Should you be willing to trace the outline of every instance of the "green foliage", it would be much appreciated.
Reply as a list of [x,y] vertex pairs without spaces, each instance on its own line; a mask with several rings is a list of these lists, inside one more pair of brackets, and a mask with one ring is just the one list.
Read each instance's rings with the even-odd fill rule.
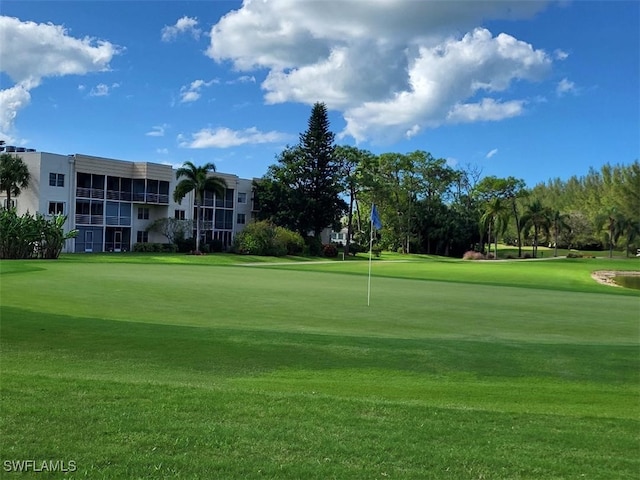
[[204,199],[205,191],[213,192],[218,196],[223,196],[227,186],[225,180],[209,173],[215,173],[216,167],[212,162],[201,166],[197,166],[191,162],[187,161],[176,172],[176,177],[179,181],[174,190],[173,198],[175,202],[181,202],[184,197],[191,191],[195,193],[196,219],[196,251],[200,250],[201,224],[201,207]]
[[276,256],[295,255],[301,253],[304,243],[302,237],[297,233],[275,225],[267,221],[257,221],[249,224],[240,232],[235,236],[233,248],[234,252],[244,255]]
[[170,243],[155,243],[138,243],[134,244],[133,248],[133,252],[144,252],[167,253],[175,253],[178,251],[178,247],[174,244]]
[[301,255],[305,246],[303,237],[298,233],[282,227],[278,226],[275,229],[275,238],[274,242],[279,245],[284,245],[286,249],[287,255]]
[[258,219],[269,220],[276,224],[298,232],[302,235],[312,234],[319,237],[322,230],[335,226],[346,209],[346,205],[339,195],[342,190],[340,165],[334,154],[334,134],[330,131],[326,107],[321,103],[316,103],[313,107],[307,130],[301,134],[299,144],[286,149],[279,155],[277,164],[270,166],[266,176],[256,183],[256,195],[259,206]]
[[7,198],[7,208],[11,208],[11,198],[19,195],[22,189],[28,188],[31,176],[27,166],[19,156],[6,153],[0,155],[0,192],[6,192]]
[[18,216],[15,209],[0,209],[0,258],[9,259],[21,259],[30,258],[53,259],[58,258],[66,240],[73,238],[77,235],[77,229],[64,233],[64,227],[67,217],[62,215],[55,216],[49,220],[40,214],[32,215],[28,213],[22,216]]
[[636,160],[628,165],[604,165],[600,170],[590,169],[586,175],[580,177],[574,176],[565,181],[556,179],[535,186],[531,193],[549,207],[567,215],[566,222],[570,230],[560,234],[561,241],[572,248],[587,249],[595,249],[608,248],[611,256],[614,250],[626,250],[627,254],[640,247],[640,237],[637,232],[640,231],[640,169],[640,162]]
[[323,254],[322,245],[323,245],[320,239],[312,236],[312,237],[304,237],[305,246],[305,250],[308,255],[313,256],[320,256]]

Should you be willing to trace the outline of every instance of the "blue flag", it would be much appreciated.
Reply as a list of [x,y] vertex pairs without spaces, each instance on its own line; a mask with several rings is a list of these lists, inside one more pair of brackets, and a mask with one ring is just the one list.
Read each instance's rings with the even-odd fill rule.
[[382,224],[376,207],[375,204],[372,204],[371,217],[371,222],[373,226],[376,230],[380,230],[382,228]]

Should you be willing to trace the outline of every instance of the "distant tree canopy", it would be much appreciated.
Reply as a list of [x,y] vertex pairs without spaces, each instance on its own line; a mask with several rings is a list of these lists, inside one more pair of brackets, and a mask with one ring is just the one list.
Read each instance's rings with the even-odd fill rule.
[[255,184],[259,218],[306,235],[318,236],[324,228],[346,226],[346,253],[352,243],[361,244],[353,250],[368,248],[370,207],[375,202],[384,226],[378,234],[378,246],[394,251],[459,256],[471,249],[486,251],[497,253],[499,242],[517,246],[521,258],[524,246],[532,246],[532,254],[537,255],[537,247],[544,244],[563,248],[623,250],[630,252],[640,246],[640,165],[637,160],[629,165],[604,165],[600,171],[592,169],[583,177],[574,176],[565,181],[557,179],[528,188],[523,180],[514,177],[482,176],[479,168],[471,166],[456,168],[443,159],[421,150],[408,153],[389,152],[376,155],[352,146],[334,145],[324,104],[318,103],[313,106],[307,129],[297,145],[288,147],[277,156],[277,163],[270,166],[266,175]]

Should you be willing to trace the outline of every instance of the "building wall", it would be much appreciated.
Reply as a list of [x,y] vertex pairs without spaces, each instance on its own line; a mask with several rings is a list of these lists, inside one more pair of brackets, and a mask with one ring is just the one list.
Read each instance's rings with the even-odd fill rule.
[[[173,192],[178,181],[171,166],[144,162],[131,162],[79,154],[64,155],[42,152],[22,152],[18,154],[27,165],[32,176],[29,187],[16,199],[17,212],[22,215],[27,212],[47,215],[51,213],[62,213],[68,216],[64,230],[78,229],[79,233],[76,239],[67,241],[64,252],[76,252],[114,250],[119,251],[131,249],[138,239],[138,232],[144,232],[155,220],[168,217],[174,218],[177,210],[183,210],[185,219],[194,220],[194,195],[192,191],[180,202],[173,202]],[[228,189],[233,189],[233,202],[227,201],[221,206],[212,201],[210,214],[215,218],[215,214],[221,212],[227,215],[232,210],[233,221],[221,230],[215,228],[215,221],[209,222],[208,238],[224,238],[228,247],[233,237],[252,219],[252,181],[229,174],[217,173],[227,184]],[[116,191],[108,191],[108,177],[144,181],[145,193],[143,198],[120,198]],[[169,182],[168,195],[152,197],[146,194],[151,182]],[[168,240],[160,233],[148,232],[147,241],[163,243]],[[79,173],[84,182],[91,177],[91,186],[78,188]],[[101,188],[93,188],[93,180],[97,180]],[[130,212],[130,221],[121,211]],[[98,207],[98,212],[94,216],[93,207]]]

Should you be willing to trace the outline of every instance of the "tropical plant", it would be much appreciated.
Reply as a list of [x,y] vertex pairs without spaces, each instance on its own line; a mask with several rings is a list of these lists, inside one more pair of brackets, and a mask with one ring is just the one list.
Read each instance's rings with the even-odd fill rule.
[[551,210],[549,218],[550,225],[553,231],[554,247],[554,256],[557,257],[558,255],[558,246],[560,233],[564,230],[569,230],[570,228],[569,224],[567,223],[568,215],[560,213],[560,211],[556,210]]
[[18,196],[22,190],[28,187],[31,177],[30,173],[27,166],[21,158],[7,153],[0,154],[0,192],[6,192],[7,202],[7,208],[11,208],[11,202],[12,196]]
[[0,213],[0,258],[9,259],[24,259],[31,258],[54,259],[58,258],[66,240],[74,237],[79,233],[75,229],[65,233],[64,227],[67,217],[62,215],[56,215],[50,220],[38,213],[34,215],[27,213],[19,217],[14,209],[2,209]]
[[533,257],[536,258],[538,250],[538,244],[540,233],[544,232],[548,233],[550,212],[548,208],[543,206],[540,200],[534,199],[528,206],[521,220],[525,231],[528,231],[532,226],[534,230],[533,245]]
[[613,258],[613,250],[620,237],[624,234],[628,223],[625,217],[615,208],[611,208],[604,213],[599,214],[596,218],[596,225],[598,230],[602,230],[604,228],[607,239],[609,254],[609,258]]
[[488,254],[491,254],[491,239],[492,227],[494,232],[494,240],[495,244],[494,255],[497,260],[498,256],[498,238],[500,234],[504,232],[508,221],[508,217],[510,212],[509,205],[506,201],[499,197],[495,197],[487,202],[484,212],[481,218],[481,224],[488,228]]
[[217,196],[223,196],[227,186],[225,181],[221,178],[210,174],[215,172],[217,167],[212,163],[207,163],[201,166],[197,166],[188,160],[176,172],[176,177],[179,181],[175,188],[173,196],[174,201],[179,202],[189,193],[193,191],[195,195],[196,217],[196,252],[200,252],[201,230],[202,216],[201,212],[205,191],[213,192]]

